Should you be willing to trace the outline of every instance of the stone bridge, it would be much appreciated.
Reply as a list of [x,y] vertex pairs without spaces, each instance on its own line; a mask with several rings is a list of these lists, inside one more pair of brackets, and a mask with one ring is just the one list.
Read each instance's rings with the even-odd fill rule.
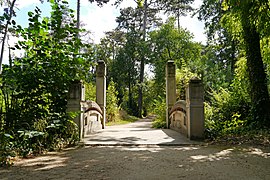
[[[186,90],[186,100],[180,100],[176,102],[176,90],[175,69],[175,65],[173,61],[168,61],[166,68],[166,102],[167,106],[166,115],[166,120],[167,128],[179,132],[191,140],[203,138],[204,126],[203,86],[201,80],[193,77],[189,82],[188,88]],[[74,82],[69,91],[69,96],[68,100],[67,111],[72,112],[78,112],[79,115],[74,119],[79,128],[80,139],[82,139],[88,135],[96,132],[102,129],[105,129],[106,111],[106,66],[103,61],[99,61],[98,64],[96,74],[96,102],[92,101],[85,101],[84,95],[85,93],[84,87],[82,82]]]

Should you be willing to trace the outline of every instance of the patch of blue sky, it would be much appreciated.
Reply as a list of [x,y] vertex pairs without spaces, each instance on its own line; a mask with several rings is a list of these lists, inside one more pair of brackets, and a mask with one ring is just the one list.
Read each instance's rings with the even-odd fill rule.
[[17,24],[22,26],[23,27],[28,27],[28,22],[29,24],[28,17],[28,12],[34,12],[35,8],[38,7],[41,11],[42,12],[41,16],[44,17],[50,17],[51,8],[49,3],[45,3],[41,4],[41,3],[37,5],[32,6],[34,5],[24,7],[21,9],[16,10],[16,17],[14,19],[17,23]]

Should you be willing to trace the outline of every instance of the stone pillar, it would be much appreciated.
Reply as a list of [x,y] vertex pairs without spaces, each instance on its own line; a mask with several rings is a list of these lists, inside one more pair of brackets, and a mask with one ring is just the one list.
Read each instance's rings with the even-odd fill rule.
[[79,135],[81,140],[83,137],[84,132],[83,121],[83,110],[81,105],[81,101],[82,101],[85,99],[84,94],[84,87],[82,82],[81,81],[77,81],[72,83],[69,89],[68,99],[67,104],[67,112],[79,113],[78,114],[74,119],[74,122],[78,125],[79,131]]
[[189,84],[186,92],[187,110],[187,117],[188,137],[193,140],[198,139],[203,139],[204,135],[204,94],[203,85],[201,80],[197,78],[192,78],[189,82]]
[[106,116],[106,66],[104,61],[98,61],[98,63],[96,71],[96,101],[97,103],[100,107],[103,113],[102,126],[103,130],[105,128]]
[[167,62],[166,67],[166,124],[167,128],[170,128],[170,124],[169,113],[174,104],[175,104],[176,100],[176,88],[175,71],[175,66],[174,61],[171,60]]

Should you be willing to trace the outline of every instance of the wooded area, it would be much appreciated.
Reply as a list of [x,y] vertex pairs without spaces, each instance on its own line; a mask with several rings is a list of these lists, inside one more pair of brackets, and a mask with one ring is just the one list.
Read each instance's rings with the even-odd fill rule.
[[[8,5],[8,8],[0,18],[0,27],[2,42],[0,62],[0,159],[2,165],[9,164],[10,158],[17,155],[25,156],[32,154],[76,144],[78,140],[78,131],[76,125],[72,120],[76,113],[66,113],[67,93],[72,82],[80,80],[84,81],[86,88],[86,99],[95,100],[95,65],[98,60],[104,60],[107,65],[107,113],[108,121],[117,121],[120,117],[119,112],[124,111],[133,116],[142,117],[152,113],[158,116],[152,126],[162,128],[166,126],[165,81],[165,68],[167,60],[173,60],[177,67],[177,97],[182,100],[185,96],[185,89],[190,78],[197,77],[203,80],[205,95],[205,138],[214,139],[218,137],[253,133],[263,135],[268,133],[270,126],[270,100],[269,96],[270,82],[270,16],[269,12],[270,4],[268,0],[251,0],[247,1],[235,0],[203,0],[202,6],[198,9],[191,8],[194,0],[136,0],[137,6],[121,9],[120,15],[115,21],[119,24],[114,30],[107,32],[105,37],[97,44],[87,40],[87,32],[76,19],[80,19],[80,1],[78,0],[77,17],[74,10],[68,8],[68,1],[54,0],[42,3],[50,3],[52,8],[51,16],[43,18],[41,10],[37,6],[34,12],[28,12],[29,27],[22,27],[19,22],[14,22],[13,17],[17,14],[14,8],[16,0],[1,0],[1,6]],[[207,35],[207,45],[194,41],[192,33],[181,27],[180,17],[189,13],[199,15],[199,19],[205,22],[205,28]],[[14,48],[7,43],[7,37],[20,37]],[[12,51],[24,50],[23,57],[12,57]],[[9,57],[4,57],[3,50],[7,45],[9,50]],[[95,0],[101,7],[110,0]],[[164,23],[160,16],[163,11],[168,17]],[[9,64],[1,64],[4,58],[9,60]],[[116,0],[115,5],[119,5],[122,0]],[[95,3],[93,0],[88,3]]]

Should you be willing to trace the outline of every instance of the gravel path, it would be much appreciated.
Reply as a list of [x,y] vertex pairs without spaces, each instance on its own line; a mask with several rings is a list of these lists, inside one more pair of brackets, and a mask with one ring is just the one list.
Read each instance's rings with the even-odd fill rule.
[[198,142],[191,141],[181,134],[177,132],[170,129],[156,129],[152,128],[152,122],[153,118],[145,118],[135,122],[123,125],[111,126],[106,127],[105,129],[98,132],[94,134],[88,135],[84,138],[84,143],[87,145],[123,145],[127,146],[128,145],[167,145],[165,146],[174,145],[183,145],[198,144]]
[[191,146],[183,146],[141,147],[131,147],[103,146],[93,147],[89,146],[83,148],[66,150],[62,152],[50,153],[46,155],[30,159],[24,159],[15,163],[13,167],[0,169],[0,179],[23,179],[27,180],[44,179],[116,179],[121,179],[125,180],[130,179],[171,179],[222,179],[237,180],[242,179],[249,180],[261,179],[270,180],[270,149],[248,148],[239,147]]
[[[147,143],[140,145],[135,142],[144,142],[145,136],[135,139],[131,139],[128,143],[135,143],[135,146],[125,144],[117,147],[117,143],[111,146],[104,144],[101,146],[92,145],[79,148],[66,149],[60,152],[54,152],[34,158],[24,159],[15,162],[14,166],[9,168],[0,168],[0,179],[7,180],[26,179],[24,180],[54,179],[84,179],[97,180],[101,179],[130,180],[136,179],[141,180],[147,179],[159,180],[190,179],[188,180],[199,179],[204,179],[239,180],[240,179],[251,180],[261,179],[270,180],[270,147],[266,147],[220,146],[213,146],[189,144],[184,144],[180,146],[176,144],[171,144],[167,146],[166,144],[156,145]],[[113,139],[105,142],[118,142],[119,138],[109,137]],[[173,136],[168,136],[169,141],[173,141]],[[166,137],[157,137],[160,139],[166,141]],[[134,137],[134,135],[126,134],[126,137]],[[131,123],[129,128],[136,128]],[[143,125],[141,128],[149,128]],[[123,143],[122,135],[120,139]],[[156,139],[152,137],[149,139]]]

